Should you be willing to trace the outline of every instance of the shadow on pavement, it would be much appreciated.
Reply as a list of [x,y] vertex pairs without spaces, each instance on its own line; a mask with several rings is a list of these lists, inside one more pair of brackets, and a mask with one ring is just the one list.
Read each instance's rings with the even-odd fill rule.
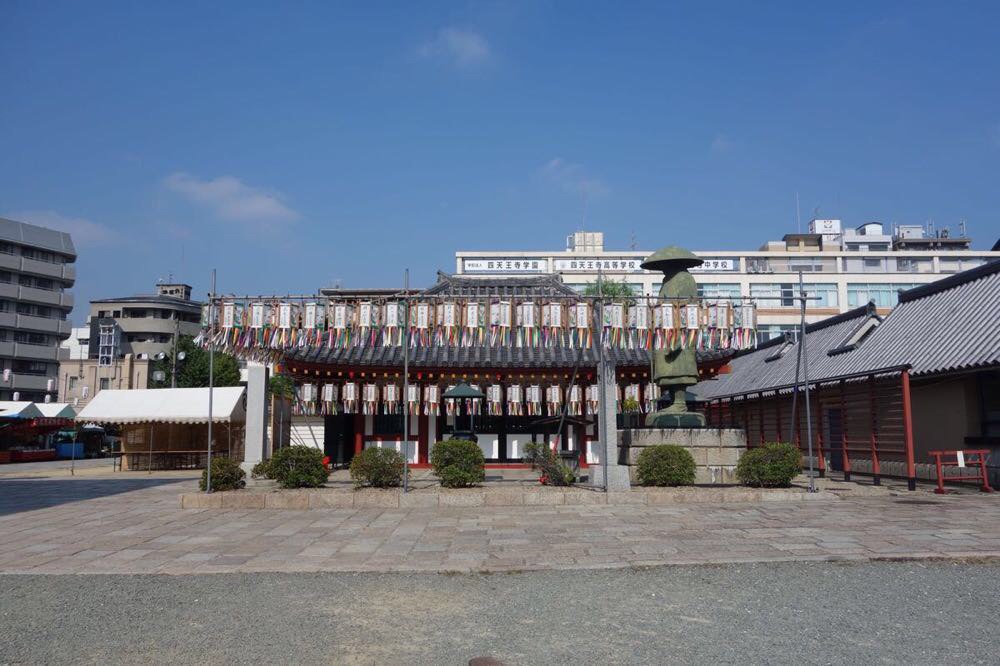
[[98,478],[94,479],[0,478],[0,516],[27,511],[48,508],[68,503],[105,497],[171,484],[183,483],[186,479],[164,478],[150,478],[116,479]]

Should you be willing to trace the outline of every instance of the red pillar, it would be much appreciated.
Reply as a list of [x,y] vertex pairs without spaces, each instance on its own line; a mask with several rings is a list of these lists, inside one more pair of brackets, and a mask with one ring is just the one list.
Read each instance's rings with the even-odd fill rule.
[[901,374],[901,382],[903,406],[903,417],[904,439],[906,453],[908,486],[909,490],[916,491],[915,461],[912,422],[912,413],[910,387],[909,374],[908,370],[903,370]]
[[841,429],[841,440],[844,476],[845,481],[849,481],[851,472],[848,449],[848,416],[845,397],[845,382],[841,379],[840,384]]
[[364,445],[364,416],[361,414],[355,414],[354,417],[355,443],[355,455],[359,454],[362,452]]
[[418,427],[418,438],[417,442],[418,450],[418,464],[429,464],[429,417],[425,415],[420,415],[417,417]]

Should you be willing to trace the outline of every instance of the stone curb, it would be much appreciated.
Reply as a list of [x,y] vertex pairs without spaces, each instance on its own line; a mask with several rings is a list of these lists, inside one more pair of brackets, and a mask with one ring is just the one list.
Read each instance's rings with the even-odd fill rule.
[[704,503],[720,504],[813,501],[835,501],[842,498],[830,492],[805,493],[799,490],[732,488],[660,489],[643,489],[607,493],[583,489],[547,488],[543,490],[511,489],[489,490],[477,489],[416,491],[405,494],[398,490],[382,490],[332,491],[328,489],[290,490],[263,492],[232,491],[212,493],[185,493],[180,495],[181,509],[238,509],[242,510],[271,509],[299,510],[337,508],[406,508],[540,506],[626,505],[641,506],[659,506],[677,504]]

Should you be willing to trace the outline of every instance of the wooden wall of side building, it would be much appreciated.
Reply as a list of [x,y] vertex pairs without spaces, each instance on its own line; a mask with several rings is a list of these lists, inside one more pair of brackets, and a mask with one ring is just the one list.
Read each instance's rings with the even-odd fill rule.
[[[122,469],[148,469],[147,461],[151,449],[154,457],[154,469],[167,469],[177,467],[194,467],[205,464],[208,441],[207,424],[182,424],[157,423],[153,424],[129,424],[121,426],[121,440],[123,456]],[[243,459],[245,428],[243,423],[215,423],[213,427],[213,455],[225,455],[239,461]]]

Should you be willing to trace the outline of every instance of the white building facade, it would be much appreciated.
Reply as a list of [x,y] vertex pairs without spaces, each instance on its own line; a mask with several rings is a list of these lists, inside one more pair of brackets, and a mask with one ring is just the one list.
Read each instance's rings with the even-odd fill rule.
[[[902,225],[889,230],[879,223],[867,223],[853,229],[843,229],[841,220],[812,220],[808,233],[787,235],[780,241],[769,241],[756,251],[694,251],[705,263],[692,271],[702,296],[709,299],[752,298],[758,305],[758,328],[762,340],[787,332],[794,332],[799,318],[797,301],[798,273],[803,272],[805,287],[812,299],[807,308],[807,321],[817,321],[873,301],[883,314],[896,304],[897,292],[1000,258],[1000,252],[972,250],[970,241],[963,232],[957,236],[916,225]],[[456,273],[469,277],[502,275],[557,274],[571,287],[582,291],[602,275],[604,279],[627,283],[638,295],[656,295],[663,274],[639,268],[642,262],[653,250],[605,251],[602,232],[577,232],[568,237],[564,251],[456,251]]]

